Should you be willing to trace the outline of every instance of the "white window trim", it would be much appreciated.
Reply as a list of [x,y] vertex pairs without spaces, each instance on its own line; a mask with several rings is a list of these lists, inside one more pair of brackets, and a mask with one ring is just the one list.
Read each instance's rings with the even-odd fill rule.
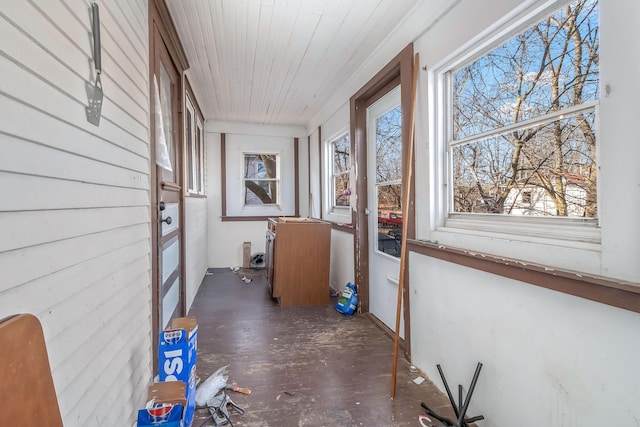
[[[205,146],[204,139],[204,127],[201,119],[194,106],[193,102],[187,93],[185,97],[185,107],[191,116],[191,133],[192,143],[189,152],[189,147],[187,143],[189,127],[185,124],[185,139],[184,150],[186,155],[184,179],[187,184],[186,186],[188,195],[205,195],[204,181],[205,171],[204,152]],[[201,136],[200,146],[200,152],[197,157],[197,136],[199,130]],[[190,177],[191,173],[199,181],[195,183],[195,188],[192,184]],[[185,122],[189,116],[185,114]]]
[[[448,246],[546,265],[556,265],[561,268],[578,269],[583,265],[598,264],[601,250],[601,231],[597,222],[591,219],[571,218],[538,218],[454,213],[449,212],[450,172],[447,133],[450,118],[449,81],[447,73],[475,60],[564,5],[571,2],[554,0],[537,4],[526,2],[486,31],[478,35],[428,71],[429,138],[436,143],[430,145],[431,170],[430,174],[431,210],[429,224],[417,238]],[[596,136],[600,142],[600,124],[596,121]],[[599,120],[599,107],[595,106],[597,120]],[[600,143],[596,155],[600,159]],[[601,193],[599,180],[598,199]]]
[[[323,219],[332,222],[340,224],[350,224],[352,220],[351,212],[352,200],[354,194],[353,183],[354,183],[352,169],[351,167],[349,171],[351,187],[351,193],[349,206],[341,207],[334,207],[333,192],[334,191],[333,184],[333,143],[339,139],[349,134],[349,130],[344,127],[323,141],[323,189]],[[351,157],[354,154],[350,152],[350,163],[353,163]]]
[[[206,163],[205,161],[206,157],[205,153],[206,147],[205,140],[204,125],[202,119],[196,114],[196,137],[200,134],[200,149],[198,163],[199,161],[200,175],[199,189],[198,194],[201,195],[206,195],[205,179],[206,173]],[[195,142],[197,141],[197,137]]]

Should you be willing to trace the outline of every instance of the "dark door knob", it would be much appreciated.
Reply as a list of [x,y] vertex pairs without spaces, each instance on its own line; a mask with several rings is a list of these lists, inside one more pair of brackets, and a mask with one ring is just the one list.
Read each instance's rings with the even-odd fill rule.
[[169,226],[172,222],[172,218],[170,216],[166,218],[164,218],[160,221],[162,222],[166,222]]

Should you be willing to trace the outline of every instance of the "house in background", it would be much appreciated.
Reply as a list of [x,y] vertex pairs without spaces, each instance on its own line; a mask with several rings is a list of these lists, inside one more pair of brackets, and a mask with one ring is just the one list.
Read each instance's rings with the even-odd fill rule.
[[[640,3],[618,0],[575,2],[560,0],[414,0],[369,2],[252,0],[244,1],[105,0],[99,2],[103,100],[99,127],[87,122],[88,89],[95,81],[91,0],[54,0],[43,2],[5,2],[0,8],[0,185],[0,318],[25,311],[37,315],[43,326],[61,412],[66,426],[131,425],[155,373],[155,337],[171,318],[188,312],[207,269],[241,265],[243,242],[252,242],[253,252],[263,251],[267,216],[317,217],[332,222],[330,285],[336,290],[355,280],[362,295],[361,311],[372,313],[382,325],[394,330],[397,286],[405,287],[401,331],[411,363],[437,379],[436,363],[443,363],[450,378],[470,378],[478,360],[485,364],[470,410],[484,413],[483,426],[528,425],[571,426],[640,425],[640,262],[640,176],[637,125],[640,121],[640,52],[633,48],[640,38]],[[452,210],[452,171],[465,160],[465,147],[480,148],[505,131],[522,136],[531,129],[589,116],[597,141],[589,168],[597,169],[597,215],[567,221],[482,215]],[[475,122],[463,122],[453,95],[469,96],[463,83],[478,63],[537,23],[577,5],[595,9],[587,42],[597,53],[598,78],[592,98],[573,99],[574,105],[478,130]],[[412,200],[408,208],[406,281],[398,284],[399,259],[377,250],[377,196],[406,185],[414,53],[418,53]],[[349,135],[349,205],[335,203],[336,177],[345,172],[332,161],[345,156],[330,147]],[[379,142],[375,124],[400,105],[402,138],[391,145]],[[276,172],[251,178],[243,168],[245,155],[273,155]],[[245,203],[246,189],[254,185],[277,195],[277,203]],[[395,147],[389,157],[377,156],[380,147]],[[530,85],[529,73],[511,80]],[[499,117],[495,115],[476,112],[466,117]]]

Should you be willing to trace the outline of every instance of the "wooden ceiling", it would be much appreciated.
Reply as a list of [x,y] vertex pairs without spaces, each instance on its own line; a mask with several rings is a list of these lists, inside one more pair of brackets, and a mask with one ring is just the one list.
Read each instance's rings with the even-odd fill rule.
[[421,0],[168,0],[167,4],[187,54],[190,65],[187,74],[206,120],[306,126],[335,91],[339,89],[377,47],[412,10]]

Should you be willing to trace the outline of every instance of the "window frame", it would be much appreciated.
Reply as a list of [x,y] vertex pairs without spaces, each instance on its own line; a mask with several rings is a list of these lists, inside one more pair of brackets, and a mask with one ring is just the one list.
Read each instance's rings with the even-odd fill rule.
[[[471,41],[435,66],[429,73],[430,89],[430,110],[431,136],[435,142],[433,183],[435,210],[426,240],[455,242],[456,246],[482,248],[482,240],[501,239],[536,245],[540,244],[594,251],[599,251],[601,239],[598,219],[584,218],[532,217],[474,213],[452,213],[453,181],[450,136],[453,123],[452,76],[454,72],[482,57],[556,11],[573,2],[569,0],[556,1],[517,10]],[[598,163],[601,142],[599,120],[599,101],[592,101],[573,107],[573,111],[593,109],[596,115],[596,162]],[[540,122],[552,115],[545,115],[534,120]],[[506,128],[490,131],[502,134]],[[567,114],[566,109],[556,115]],[[597,191],[598,202],[601,192]],[[513,126],[520,127],[522,122]]]
[[[333,134],[328,138],[324,139],[324,166],[325,188],[323,196],[325,201],[324,206],[324,219],[333,222],[340,224],[350,224],[352,221],[351,212],[353,189],[353,153],[351,140],[349,130],[345,128]],[[348,138],[349,148],[349,170],[339,175],[349,175],[349,180],[351,193],[349,196],[349,202],[348,206],[335,206],[335,185],[334,180],[336,176],[334,169],[335,151],[335,143],[345,137]]]
[[185,136],[185,150],[186,154],[185,181],[187,184],[187,195],[192,196],[206,196],[205,181],[205,162],[204,125],[204,121],[194,101],[188,91],[185,93],[185,108],[186,112],[184,115],[185,124],[184,128]]
[[[243,184],[241,188],[242,193],[241,197],[243,209],[256,209],[256,207],[262,208],[279,207],[280,206],[281,192],[281,157],[277,152],[269,151],[257,151],[254,150],[250,151],[242,152],[242,160],[243,164],[242,167],[243,173],[242,180]],[[245,169],[246,159],[247,156],[260,156],[262,155],[270,155],[275,156],[276,170],[276,176],[273,178],[250,179],[246,177]],[[246,181],[257,181],[276,182],[276,198],[275,202],[266,204],[246,204],[247,190]]]

